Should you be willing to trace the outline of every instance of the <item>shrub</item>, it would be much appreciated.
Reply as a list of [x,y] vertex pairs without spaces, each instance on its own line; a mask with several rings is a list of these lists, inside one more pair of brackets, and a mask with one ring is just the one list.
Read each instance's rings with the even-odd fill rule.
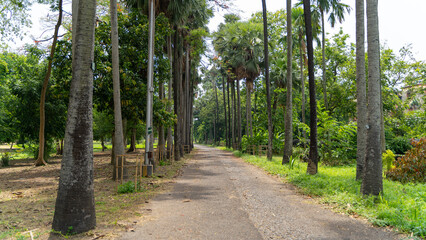
[[390,170],[395,159],[395,155],[392,151],[388,149],[387,151],[382,154],[382,160],[383,164],[386,168],[386,171],[388,171]]
[[422,138],[417,142],[413,142],[414,148],[408,151],[402,158],[398,159],[395,163],[395,168],[392,168],[390,171],[386,172],[386,177],[390,179],[395,181],[399,181],[403,183],[410,182],[426,182],[426,138]]
[[117,192],[121,194],[130,193],[136,192],[135,191],[135,187],[134,182],[130,181],[127,182],[118,186],[118,188]]
[[7,152],[3,154],[1,158],[2,166],[6,167],[9,166],[9,162],[11,159],[10,154]]
[[394,153],[399,154],[403,154],[407,151],[411,149],[412,147],[408,138],[401,136],[399,136],[392,139],[389,144],[389,149],[391,149]]

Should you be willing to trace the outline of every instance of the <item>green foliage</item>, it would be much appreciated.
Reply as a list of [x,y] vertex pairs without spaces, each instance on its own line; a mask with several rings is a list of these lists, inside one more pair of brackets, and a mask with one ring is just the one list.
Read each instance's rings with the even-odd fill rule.
[[388,149],[387,151],[382,154],[382,161],[383,163],[386,167],[386,171],[389,171],[391,168],[395,159],[395,155],[392,151]]
[[[43,157],[46,162],[47,162],[50,157],[50,154],[55,150],[54,145],[55,144],[51,141],[46,141],[44,145],[44,155]],[[39,146],[37,143],[36,145],[32,145],[29,147],[31,152],[34,159],[36,159],[38,158],[39,150]]]
[[127,182],[122,184],[121,183],[118,187],[117,192],[121,194],[130,193],[136,192],[135,191],[135,186],[134,182],[130,181]]
[[416,236],[424,236],[426,229],[426,187],[425,183],[414,184],[410,183],[404,185],[398,182],[389,181],[384,179],[383,183],[384,187],[384,194],[376,200],[374,197],[364,198],[360,193],[360,182],[355,180],[355,174],[356,170],[355,166],[340,166],[334,167],[326,166],[322,166],[318,174],[314,175],[310,175],[306,174],[306,168],[307,164],[296,160],[296,164],[292,170],[289,165],[281,165],[281,157],[274,157],[272,161],[268,161],[263,157],[258,157],[245,154],[241,156],[244,160],[260,167],[272,174],[282,176],[288,181],[300,188],[302,192],[308,195],[317,197],[323,203],[329,204],[340,211],[343,211],[349,214],[357,214],[363,216],[373,223],[379,226],[393,226],[404,232],[411,233]]
[[390,179],[395,181],[399,181],[403,183],[411,182],[415,182],[426,183],[426,137],[416,142],[413,142],[414,148],[410,150],[402,157],[395,162],[395,168],[390,169],[386,174],[386,177]]
[[318,127],[319,151],[319,155],[321,160],[324,164],[334,166],[339,165],[343,165],[347,164],[352,163],[356,156],[356,124],[353,122],[346,124],[339,122],[333,118],[320,106],[318,106]]
[[10,153],[9,152],[5,152],[7,153],[2,154],[1,159],[2,166],[5,167],[9,166],[9,163],[11,159]]
[[403,154],[407,151],[411,149],[412,147],[408,138],[401,136],[399,136],[394,138],[388,143],[389,149],[390,149],[397,154]]

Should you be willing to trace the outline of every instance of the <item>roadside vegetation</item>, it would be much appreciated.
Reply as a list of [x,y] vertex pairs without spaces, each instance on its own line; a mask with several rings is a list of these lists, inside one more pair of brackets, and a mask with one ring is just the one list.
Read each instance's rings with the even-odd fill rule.
[[[310,175],[306,173],[307,163],[303,162],[297,155],[289,164],[281,165],[281,156],[274,156],[272,161],[267,161],[266,156],[255,156],[237,151],[234,151],[234,155],[243,159],[247,162],[257,166],[263,169],[269,173],[280,177],[285,181],[290,183],[298,187],[301,193],[305,194],[315,199],[324,204],[331,206],[334,210],[348,214],[357,217],[367,218],[374,226],[387,227],[422,238],[426,237],[426,183],[411,183],[403,184],[399,182],[383,179],[384,190],[382,195],[377,198],[373,197],[363,197],[360,193],[361,182],[355,180],[356,168],[354,164],[342,166],[328,166],[320,163],[319,173],[315,175]],[[221,149],[232,151],[233,150],[221,147]]]

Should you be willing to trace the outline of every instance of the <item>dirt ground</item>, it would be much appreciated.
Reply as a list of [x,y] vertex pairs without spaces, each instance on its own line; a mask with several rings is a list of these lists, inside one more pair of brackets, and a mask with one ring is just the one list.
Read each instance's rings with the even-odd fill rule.
[[[0,168],[0,239],[48,239],[50,235],[60,171],[60,157],[56,157],[49,160],[49,165],[42,167],[34,167],[32,159],[15,160],[11,161],[11,166]],[[112,170],[110,163],[110,152],[103,153],[95,153],[94,159],[95,171],[95,194],[97,225],[96,229],[76,236],[63,236],[63,238],[74,239],[114,239],[124,231],[133,231],[133,227],[144,213],[143,207],[154,195],[167,189],[170,183],[175,182],[174,178],[180,174],[180,168],[185,165],[185,161],[174,162],[172,165],[158,166],[156,176],[151,178],[143,178],[142,183],[143,191],[130,194],[117,194],[118,183],[111,180]],[[135,170],[133,168],[128,171],[132,174]]]

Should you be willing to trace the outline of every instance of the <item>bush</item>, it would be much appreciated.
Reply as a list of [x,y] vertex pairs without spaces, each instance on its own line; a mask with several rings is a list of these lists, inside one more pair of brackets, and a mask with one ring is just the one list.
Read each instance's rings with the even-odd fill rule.
[[422,182],[422,183],[426,182],[426,138],[422,138],[417,142],[413,142],[414,148],[408,151],[402,158],[398,159],[395,163],[395,168],[392,168],[390,171],[386,172],[386,177],[390,179],[395,181],[399,181],[403,183],[410,182]]
[[388,171],[390,170],[395,159],[395,155],[392,151],[388,149],[387,151],[382,154],[382,160],[383,164],[386,168],[386,171]]
[[389,144],[389,149],[393,151],[394,153],[399,154],[403,154],[407,151],[411,149],[412,147],[408,138],[401,136],[399,136],[392,139]]
[[[50,153],[52,153],[54,149],[53,147],[53,143],[50,141],[46,141],[45,146],[44,156],[44,160],[47,162],[50,157]],[[33,155],[34,159],[36,159],[38,158],[39,150],[39,146],[38,144],[32,147],[31,146],[31,151]]]
[[10,154],[7,152],[3,154],[1,158],[2,166],[5,167],[9,166],[9,162],[11,159]]
[[135,191],[135,187],[134,182],[130,181],[127,182],[118,186],[118,188],[117,192],[121,194],[130,193],[136,192]]

